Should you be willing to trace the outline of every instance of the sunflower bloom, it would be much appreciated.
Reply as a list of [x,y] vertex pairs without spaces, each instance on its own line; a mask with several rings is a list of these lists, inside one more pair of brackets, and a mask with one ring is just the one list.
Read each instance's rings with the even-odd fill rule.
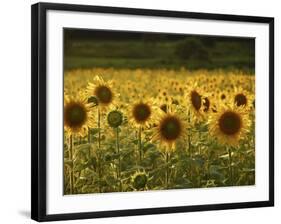
[[165,151],[173,151],[175,150],[176,142],[186,137],[187,131],[187,127],[183,119],[179,115],[174,112],[171,106],[169,106],[168,109],[167,113],[163,112],[161,114],[159,118],[158,119],[157,126],[153,128],[153,132],[154,132],[152,139],[152,141],[159,141],[161,146],[164,150]]
[[94,122],[92,113],[90,108],[90,104],[88,104],[87,99],[88,98],[83,97],[82,94],[78,94],[74,96],[69,96],[65,94],[64,99],[64,127],[67,134],[69,136],[74,134],[78,136],[84,137],[87,133],[88,127],[92,127],[94,126]]
[[210,117],[209,124],[209,130],[211,135],[213,136],[223,145],[235,146],[238,145],[240,140],[246,137],[247,132],[249,131],[250,125],[250,120],[247,111],[243,110],[243,108],[235,106],[223,106],[217,113],[213,113]]

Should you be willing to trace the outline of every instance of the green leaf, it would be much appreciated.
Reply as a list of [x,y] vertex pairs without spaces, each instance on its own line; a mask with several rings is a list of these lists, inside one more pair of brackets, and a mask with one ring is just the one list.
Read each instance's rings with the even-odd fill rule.
[[99,131],[100,130],[102,129],[96,128],[91,128],[90,130],[90,134],[93,136],[97,134]]

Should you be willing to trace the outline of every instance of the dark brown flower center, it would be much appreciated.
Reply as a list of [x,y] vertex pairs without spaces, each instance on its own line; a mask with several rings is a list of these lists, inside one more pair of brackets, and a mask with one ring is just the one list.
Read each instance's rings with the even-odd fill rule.
[[161,138],[168,141],[174,141],[179,138],[182,132],[182,126],[180,121],[177,117],[168,115],[170,116],[165,117],[160,123],[159,127]]
[[196,91],[192,91],[191,94],[191,100],[193,107],[197,110],[199,110],[201,107],[201,97]]
[[203,110],[204,112],[208,112],[208,111],[210,107],[210,101],[207,97],[205,98],[204,99],[204,104],[203,102],[204,109]]
[[219,120],[219,127],[222,132],[227,135],[233,135],[239,132],[241,128],[242,124],[241,118],[240,117],[237,113],[230,111],[229,111],[222,114]]
[[64,108],[64,123],[69,127],[75,129],[81,128],[83,126],[87,119],[87,112],[85,107],[81,104],[76,102],[74,102],[67,104]]
[[239,95],[238,93],[235,97],[235,102],[237,106],[243,106],[247,104],[247,99],[245,95],[241,93]]
[[100,103],[105,104],[107,104],[111,103],[112,99],[113,99],[113,95],[111,90],[106,86],[101,86],[103,85],[99,86],[95,89],[95,93],[94,93]]
[[226,96],[225,94],[221,94],[221,100],[223,100],[227,97]]
[[133,109],[133,116],[137,123],[142,123],[148,120],[151,115],[151,109],[149,105],[142,103],[138,103],[140,104],[135,105]]
[[164,104],[160,106],[160,109],[166,113],[167,113],[168,107],[167,109],[167,104]]

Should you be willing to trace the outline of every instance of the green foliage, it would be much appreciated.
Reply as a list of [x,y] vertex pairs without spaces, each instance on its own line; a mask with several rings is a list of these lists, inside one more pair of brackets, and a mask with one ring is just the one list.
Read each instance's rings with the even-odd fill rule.
[[[194,188],[203,188],[236,185],[251,185],[255,183],[255,167],[254,158],[255,154],[251,140],[245,139],[237,149],[232,152],[233,183],[231,183],[229,178],[228,153],[225,147],[218,145],[214,140],[204,141],[199,140],[208,138],[208,131],[205,124],[201,123],[195,126],[192,130],[193,139],[190,150],[187,144],[179,145],[174,153],[172,153],[169,162],[166,163],[165,156],[159,150],[157,145],[145,140],[142,142],[143,156],[142,161],[138,162],[137,142],[133,139],[129,141],[125,133],[120,132],[120,138],[122,142],[122,146],[119,154],[115,148],[115,139],[109,140],[108,144],[103,143],[102,149],[97,148],[97,142],[79,144],[80,139],[75,139],[76,145],[74,151],[74,158],[73,162],[67,158],[68,147],[65,148],[65,157],[64,161],[65,169],[65,193],[69,195],[69,170],[73,169],[75,174],[74,191],[75,194],[81,194],[103,192],[109,192],[151,190],[157,190],[166,189],[165,182],[166,169],[169,167],[169,188],[173,189]],[[118,160],[120,156],[121,162],[121,177],[118,177]],[[90,133],[92,139],[98,134],[94,128]]]
[[211,69],[216,69],[220,68],[229,69],[241,69],[246,71],[250,71],[254,70],[255,54],[254,41],[244,41],[237,39],[229,39],[227,41],[214,37],[188,37],[181,39],[170,40],[166,38],[154,39],[151,35],[143,40],[120,40],[116,41],[112,40],[94,39],[75,39],[67,38],[65,43],[67,46],[64,53],[64,68],[67,70],[71,69],[99,67],[108,68],[108,67],[119,68],[160,68],[179,69],[183,67],[190,69],[198,69],[202,68]]
[[175,51],[175,55],[181,59],[183,60],[188,59],[203,60],[208,61],[210,60],[208,51],[199,39],[193,38],[188,38],[177,44]]

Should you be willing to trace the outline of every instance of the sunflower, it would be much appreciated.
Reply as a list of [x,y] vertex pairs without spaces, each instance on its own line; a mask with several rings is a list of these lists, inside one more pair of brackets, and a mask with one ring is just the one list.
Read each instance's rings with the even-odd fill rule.
[[114,111],[110,111],[107,116],[107,121],[109,126],[113,128],[117,128],[122,124],[123,120],[123,115],[120,111],[116,110],[112,110]]
[[241,107],[243,107],[247,109],[251,108],[253,100],[253,95],[248,92],[249,91],[244,90],[240,87],[241,88],[235,88],[234,91],[233,98],[233,102],[236,106]]
[[210,111],[211,107],[211,101],[210,97],[204,96],[203,99],[203,112],[207,113],[208,112]]
[[126,124],[127,120],[127,118],[125,114],[123,109],[119,106],[113,106],[112,104],[108,110],[108,111],[106,115],[107,126],[111,128],[115,129],[121,126]]
[[132,187],[136,190],[142,190],[146,189],[147,184],[149,180],[149,178],[147,174],[144,172],[138,171],[131,177]]
[[213,113],[216,109],[216,105],[218,104],[218,100],[216,100],[216,98],[212,96],[213,95],[207,92],[205,92],[203,96],[202,94],[202,105],[203,115],[205,120],[208,119],[210,113]]
[[190,85],[190,87],[188,87],[186,97],[185,95],[185,100],[184,104],[188,109],[192,118],[192,119],[194,122],[201,121],[203,118],[203,109],[204,111],[203,103],[204,101],[202,95],[203,97],[203,92],[198,86],[196,82],[194,85]]
[[221,144],[225,145],[234,146],[238,145],[240,140],[246,137],[247,132],[249,131],[250,125],[250,120],[247,111],[243,110],[243,108],[235,106],[222,106],[218,111],[218,113],[213,113],[210,117],[209,124],[209,128],[210,134],[216,138]]
[[109,81],[105,82],[101,76],[96,76],[94,79],[94,83],[89,82],[87,88],[87,93],[89,101],[96,105],[97,105],[103,109],[112,104],[115,99],[115,95],[112,86],[112,81]]
[[228,100],[228,95],[226,91],[220,91],[218,95],[218,100],[224,103]]
[[88,127],[92,127],[94,126],[94,122],[92,113],[90,109],[90,104],[88,104],[87,99],[88,98],[83,97],[81,93],[78,93],[78,94],[74,96],[70,96],[66,94],[64,96],[64,127],[66,132],[69,136],[75,134],[79,136],[83,137],[87,134],[88,128]]
[[155,114],[154,113],[158,111],[154,104],[154,101],[151,99],[142,99],[144,100],[140,100],[132,104],[130,109],[130,122],[133,126],[138,127],[148,127],[153,123]]
[[153,129],[152,141],[160,141],[161,149],[163,148],[165,152],[166,151],[173,151],[175,150],[176,142],[185,137],[186,137],[186,132],[187,128],[185,123],[183,119],[178,115],[174,112],[175,110],[173,106],[168,106],[167,111],[166,113],[162,112],[158,119],[157,125]]

